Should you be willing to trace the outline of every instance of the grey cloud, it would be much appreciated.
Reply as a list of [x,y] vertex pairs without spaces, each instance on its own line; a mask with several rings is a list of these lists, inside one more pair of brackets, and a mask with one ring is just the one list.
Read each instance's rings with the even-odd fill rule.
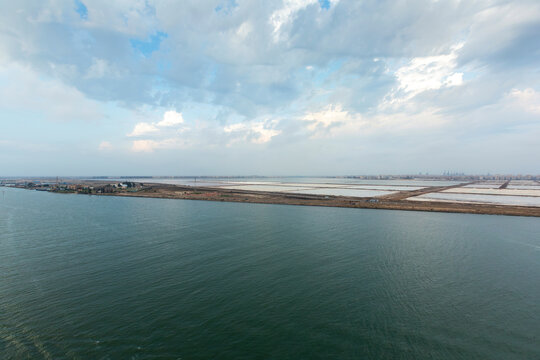
[[473,64],[489,67],[498,72],[510,68],[525,68],[530,67],[537,68],[540,61],[540,14],[540,3],[533,0],[521,0],[517,1],[510,1],[498,2],[497,6],[486,8],[481,12],[477,13],[469,28],[469,35],[463,48],[460,52],[459,61],[460,65]]
[[[538,19],[533,17],[520,21],[519,16],[529,6],[534,12],[538,7],[533,1],[437,1],[425,0],[403,1],[340,1],[323,11],[317,3],[299,10],[280,30],[285,35],[281,41],[274,41],[273,28],[269,21],[271,14],[284,5],[280,2],[238,1],[236,7],[226,6],[224,11],[215,11],[220,1],[156,1],[108,4],[98,1],[88,2],[88,20],[81,19],[70,0],[53,5],[46,2],[9,3],[1,15],[1,45],[12,61],[25,63],[41,72],[57,77],[94,99],[117,102],[132,107],[144,105],[181,107],[188,101],[211,103],[251,118],[300,102],[307,107],[310,103],[309,94],[320,87],[313,79],[301,72],[308,65],[324,69],[337,59],[343,61],[343,66],[322,85],[330,93],[326,101],[339,102],[349,109],[364,113],[375,107],[395,83],[395,77],[383,65],[388,61],[448,53],[450,47],[459,42],[466,43],[457,59],[459,66],[484,68],[495,63],[514,67],[531,66],[538,61]],[[160,50],[147,58],[137,57],[128,40],[133,38],[144,39],[156,31],[163,31],[169,36],[161,42]],[[457,103],[462,100],[456,89],[428,92],[417,99],[423,103],[432,105]],[[110,73],[102,77],[86,77],[96,60],[105,62]],[[504,26],[496,27],[497,15],[507,11]],[[498,76],[500,93],[508,90],[504,76]],[[470,100],[464,99],[467,108],[476,106]],[[489,101],[480,95],[477,105]],[[491,77],[489,67],[482,76]],[[374,57],[381,58],[380,62],[373,62]]]

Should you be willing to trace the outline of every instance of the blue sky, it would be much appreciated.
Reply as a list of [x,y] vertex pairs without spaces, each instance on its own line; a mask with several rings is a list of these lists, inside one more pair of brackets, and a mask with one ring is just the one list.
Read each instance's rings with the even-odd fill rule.
[[0,176],[35,175],[323,175],[440,173],[444,172],[540,174],[540,2],[533,0],[497,1],[421,0],[403,1],[291,0],[258,2],[243,0],[153,1],[24,0],[1,3],[0,18]]

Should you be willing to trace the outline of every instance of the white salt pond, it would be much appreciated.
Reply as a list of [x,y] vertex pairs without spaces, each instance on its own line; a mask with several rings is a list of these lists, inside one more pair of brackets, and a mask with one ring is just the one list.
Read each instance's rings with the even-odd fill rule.
[[400,191],[411,191],[425,188],[423,187],[394,186],[380,185],[367,185],[363,186],[338,184],[288,183],[269,183],[268,185],[256,184],[248,182],[223,185],[219,187],[223,189],[240,190],[262,191],[275,192],[291,192],[303,194],[313,194],[328,195],[343,196],[366,197],[371,197],[375,196],[386,195]]
[[305,194],[339,196],[362,197],[373,197],[391,194],[397,191],[376,190],[370,189],[344,188],[328,187],[314,187],[310,188],[306,187],[294,186],[276,185],[232,185],[222,186],[221,189],[242,190],[276,192],[303,194]]
[[[525,180],[513,180],[508,184],[507,189],[529,189],[533,190],[535,189],[540,190],[540,183],[535,181]],[[463,187],[470,188],[480,188],[478,189],[488,188],[497,189],[505,183],[504,181],[488,181],[472,184],[466,185]]]
[[[428,180],[408,180],[404,179],[386,180],[369,180],[351,179],[347,179],[348,181],[343,183],[350,185],[357,185],[361,186],[376,185],[400,186],[423,187],[436,187],[458,185],[462,183],[458,181]],[[327,179],[326,183],[327,182],[335,183],[334,179]]]
[[540,197],[535,197],[503,195],[466,194],[461,194],[440,192],[438,193],[431,193],[408,198],[407,200],[418,201],[432,201],[455,202],[471,203],[490,204],[525,206],[531,206],[540,207]]
[[521,189],[540,190],[540,184],[536,185],[512,185],[512,183],[510,183],[507,188],[508,189]]
[[301,187],[306,188],[348,188],[356,185],[347,184],[343,184],[323,183],[278,183],[278,185],[289,186]]
[[482,189],[472,188],[458,187],[460,188],[455,188],[444,190],[443,189],[442,193],[454,193],[475,194],[498,195],[502,195],[509,196],[507,195],[522,196],[540,196],[540,188],[535,190],[525,189],[496,189],[486,188]]
[[[464,182],[455,181],[435,180],[413,180],[403,179],[381,180],[345,179],[340,180],[348,180],[339,182],[354,185],[358,185],[362,186],[369,185],[380,185],[403,186],[413,186],[428,187],[437,186],[435,187],[446,186],[458,185]],[[324,183],[325,182],[336,183],[335,179],[325,179]]]
[[534,185],[539,186],[540,184],[540,182],[533,180],[511,180],[510,184],[508,185],[514,185],[518,186],[523,185]]
[[346,187],[349,189],[354,189],[379,190],[400,191],[412,191],[417,190],[424,189],[427,187],[411,186],[397,186],[377,185],[367,185],[363,186],[358,186]]
[[504,184],[502,183],[478,183],[476,184],[471,184],[463,186],[465,188],[488,188],[497,189]]
[[[369,179],[309,177],[279,177],[257,178],[241,178],[229,177],[203,178],[187,177],[183,178],[159,177],[151,178],[104,178],[101,180],[128,181],[147,183],[156,183],[177,185],[200,186],[220,186],[247,185],[280,185],[300,187],[326,187],[347,188],[351,187],[383,189],[382,186],[403,187],[410,187],[415,189],[402,189],[405,190],[414,190],[425,187],[434,187],[457,185],[462,182],[457,181],[410,179]],[[388,190],[397,190],[399,189],[388,188]],[[91,180],[98,180],[96,177]]]
[[[272,183],[272,186],[288,186],[306,188],[332,188],[349,189],[372,190],[378,190],[401,191],[410,191],[423,189],[426,187],[414,186],[401,186],[379,185],[361,185],[361,186],[353,184],[338,184],[316,183]],[[238,184],[249,185],[255,184],[251,182],[238,183]],[[239,186],[235,184],[229,186]]]
[[273,192],[283,192],[300,190],[307,189],[306,187],[299,187],[279,185],[258,185],[255,184],[251,185],[228,185],[220,186],[221,189],[242,190],[260,191]]
[[462,183],[458,181],[433,180],[395,179],[388,180],[376,179],[361,179],[339,178],[308,178],[294,177],[272,178],[257,178],[252,180],[248,178],[229,178],[216,178],[211,180],[229,184],[241,184],[245,185],[252,184],[270,184],[294,186],[299,186],[318,187],[322,186],[326,187],[373,186],[401,186],[420,187],[445,186],[458,185]]
[[[289,184],[285,184],[280,182],[272,181],[236,181],[220,180],[222,181],[218,181],[223,185],[291,185]],[[302,185],[304,184],[299,184]]]
[[359,197],[374,197],[392,194],[396,192],[394,191],[371,190],[351,189],[329,188],[323,189],[319,189],[315,188],[311,189],[298,190],[290,191],[291,193],[302,194],[325,195],[336,196]]

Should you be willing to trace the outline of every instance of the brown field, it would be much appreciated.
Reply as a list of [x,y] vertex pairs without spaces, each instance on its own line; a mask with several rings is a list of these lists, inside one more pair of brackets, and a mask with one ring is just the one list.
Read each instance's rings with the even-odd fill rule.
[[363,198],[336,196],[312,195],[272,192],[224,189],[220,188],[198,187],[158,184],[147,184],[145,188],[136,192],[118,192],[110,194],[102,194],[102,196],[126,196],[160,198],[236,202],[314,206],[401,210],[462,213],[522,216],[529,216],[540,217],[540,207],[481,204],[457,203],[432,201],[424,202],[405,200],[409,197],[452,188],[456,186],[440,187],[436,188],[432,187],[414,191],[401,192],[376,198]]

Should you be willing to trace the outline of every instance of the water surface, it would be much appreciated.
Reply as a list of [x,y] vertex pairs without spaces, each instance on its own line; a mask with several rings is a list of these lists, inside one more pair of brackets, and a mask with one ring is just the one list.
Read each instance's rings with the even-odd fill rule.
[[540,222],[537,218],[228,203],[196,201],[68,195],[0,188],[0,357],[7,359],[29,358],[128,359],[164,358],[212,359],[539,359],[540,355]]

